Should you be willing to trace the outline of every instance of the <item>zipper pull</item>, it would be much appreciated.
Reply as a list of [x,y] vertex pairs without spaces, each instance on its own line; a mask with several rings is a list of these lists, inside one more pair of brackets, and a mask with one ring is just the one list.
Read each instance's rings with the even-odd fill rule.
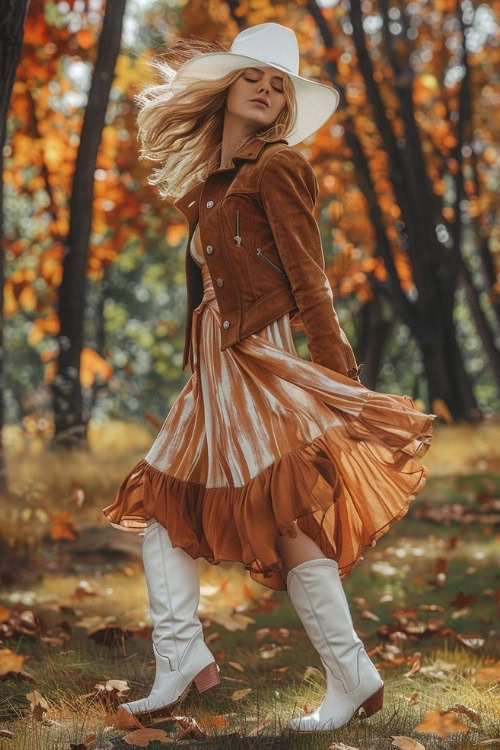
[[238,207],[236,210],[236,234],[234,237],[235,242],[238,247],[241,245],[241,236],[239,235],[240,229],[240,210]]

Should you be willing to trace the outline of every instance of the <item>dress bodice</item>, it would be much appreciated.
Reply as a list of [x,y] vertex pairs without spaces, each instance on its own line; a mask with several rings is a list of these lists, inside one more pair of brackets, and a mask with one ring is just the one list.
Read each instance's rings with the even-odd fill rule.
[[190,249],[190,253],[193,258],[199,266],[203,266],[206,262],[203,253],[200,234],[199,227],[199,223],[198,223],[193,234],[191,241]]
[[213,305],[219,308],[215,298],[215,292],[209,270],[203,252],[199,227],[199,223],[198,223],[192,236],[190,246],[190,254],[197,265],[201,268],[204,293],[203,300],[206,302],[213,300]]

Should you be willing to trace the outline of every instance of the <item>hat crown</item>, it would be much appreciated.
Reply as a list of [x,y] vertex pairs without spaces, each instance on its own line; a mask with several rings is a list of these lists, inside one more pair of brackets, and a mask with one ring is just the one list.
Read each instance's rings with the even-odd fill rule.
[[294,75],[298,75],[299,69],[299,50],[297,40],[293,30],[280,24],[269,22],[245,29],[235,37],[231,46],[230,52],[254,58],[261,61],[265,64],[283,69]]

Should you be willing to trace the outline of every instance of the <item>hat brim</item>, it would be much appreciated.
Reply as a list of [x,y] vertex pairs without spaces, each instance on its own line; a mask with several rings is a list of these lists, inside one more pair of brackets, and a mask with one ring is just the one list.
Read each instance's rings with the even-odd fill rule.
[[[297,104],[297,116],[294,129],[285,137],[290,145],[295,145],[316,132],[333,114],[338,106],[340,96],[337,90],[332,87],[292,73],[284,67],[273,63],[276,68],[281,70],[289,76],[295,89]],[[206,53],[197,56],[185,62],[178,70],[171,86],[173,92],[177,93],[185,88],[191,79],[214,80],[223,76],[230,72],[250,66],[261,67],[266,64],[260,60],[228,51],[227,53]]]

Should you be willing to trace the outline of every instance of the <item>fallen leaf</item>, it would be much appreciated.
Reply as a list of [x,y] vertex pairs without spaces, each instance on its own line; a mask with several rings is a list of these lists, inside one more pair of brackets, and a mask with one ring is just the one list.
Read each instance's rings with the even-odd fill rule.
[[258,652],[261,658],[266,659],[270,659],[275,657],[280,650],[283,648],[275,644],[270,644],[259,647]]
[[415,652],[411,658],[412,659],[409,672],[404,673],[404,677],[410,677],[419,672],[421,668],[421,652]]
[[479,725],[481,724],[481,714],[476,710],[470,707],[466,706],[462,704],[455,704],[451,706],[448,706],[446,710],[464,714],[468,716],[473,722]]
[[391,736],[394,741],[390,744],[400,750],[425,750],[425,746],[416,740],[405,736]]
[[451,605],[458,608],[463,608],[477,601],[477,596],[473,594],[464,594],[461,590],[459,592],[453,601],[450,602]]
[[116,713],[105,716],[105,720],[113,724],[117,729],[122,730],[129,729],[135,727],[144,728],[144,725],[130,712],[126,709],[120,706]]
[[228,661],[227,663],[233,667],[234,668],[241,672],[244,672],[245,670],[245,669],[240,663],[236,662]]
[[233,614],[221,611],[217,612],[211,612],[204,613],[205,616],[225,627],[228,631],[245,630],[249,624],[255,624],[255,619],[241,613],[233,613]]
[[224,729],[230,726],[229,715],[215,715],[207,714],[198,720],[199,725],[206,731],[209,732],[216,730]]
[[261,640],[268,635],[271,635],[271,629],[268,627],[264,627],[266,628],[261,628],[257,630],[256,630],[254,634],[257,640]]
[[433,711],[427,711],[424,720],[413,731],[424,733],[432,733],[444,738],[453,733],[470,731],[470,728],[462,724],[457,718],[454,712],[445,710],[440,708]]
[[500,680],[500,661],[495,666],[489,667],[483,667],[475,670],[475,671],[470,677],[477,682],[482,684],[492,682],[498,683]]
[[26,658],[26,655],[18,654],[9,649],[5,648],[6,649],[0,649],[0,677],[8,676],[9,674],[21,672],[23,663]]
[[376,614],[368,610],[365,609],[360,611],[360,616],[364,619],[369,619],[375,621],[379,621],[380,619]]
[[42,721],[43,715],[49,708],[47,701],[43,697],[36,689],[25,696],[28,700],[30,702],[30,706],[32,713],[33,718],[38,721]]
[[192,739],[199,741],[203,741],[207,736],[194,718],[186,716],[174,716],[174,718],[178,723],[180,727],[180,731],[175,740]]
[[173,741],[164,730],[143,728],[130,733],[123,737],[124,742],[130,745],[134,745],[140,747],[147,747],[150,742],[157,741],[164,743],[172,743]]
[[82,600],[88,596],[98,596],[97,592],[92,587],[88,582],[83,580],[84,581],[80,581],[78,586],[73,593],[73,597],[77,599]]
[[291,667],[285,666],[281,666],[283,667],[275,668],[272,671],[279,677],[280,677],[286,673],[289,669]]
[[60,513],[49,513],[50,522],[51,524],[50,533],[51,539],[55,540],[60,539],[64,539],[75,540],[78,533],[75,528],[73,522],[70,518],[69,511],[66,510]]
[[456,673],[456,665],[445,662],[437,658],[431,665],[421,666],[420,673],[433,679],[445,679],[452,673]]
[[440,611],[444,612],[445,610],[446,609],[442,606],[437,604],[420,604],[420,609],[427,611]]
[[473,650],[477,650],[481,648],[484,644],[484,638],[476,637],[478,638],[471,638],[463,637],[457,633],[456,639],[464,645],[469,648]]

